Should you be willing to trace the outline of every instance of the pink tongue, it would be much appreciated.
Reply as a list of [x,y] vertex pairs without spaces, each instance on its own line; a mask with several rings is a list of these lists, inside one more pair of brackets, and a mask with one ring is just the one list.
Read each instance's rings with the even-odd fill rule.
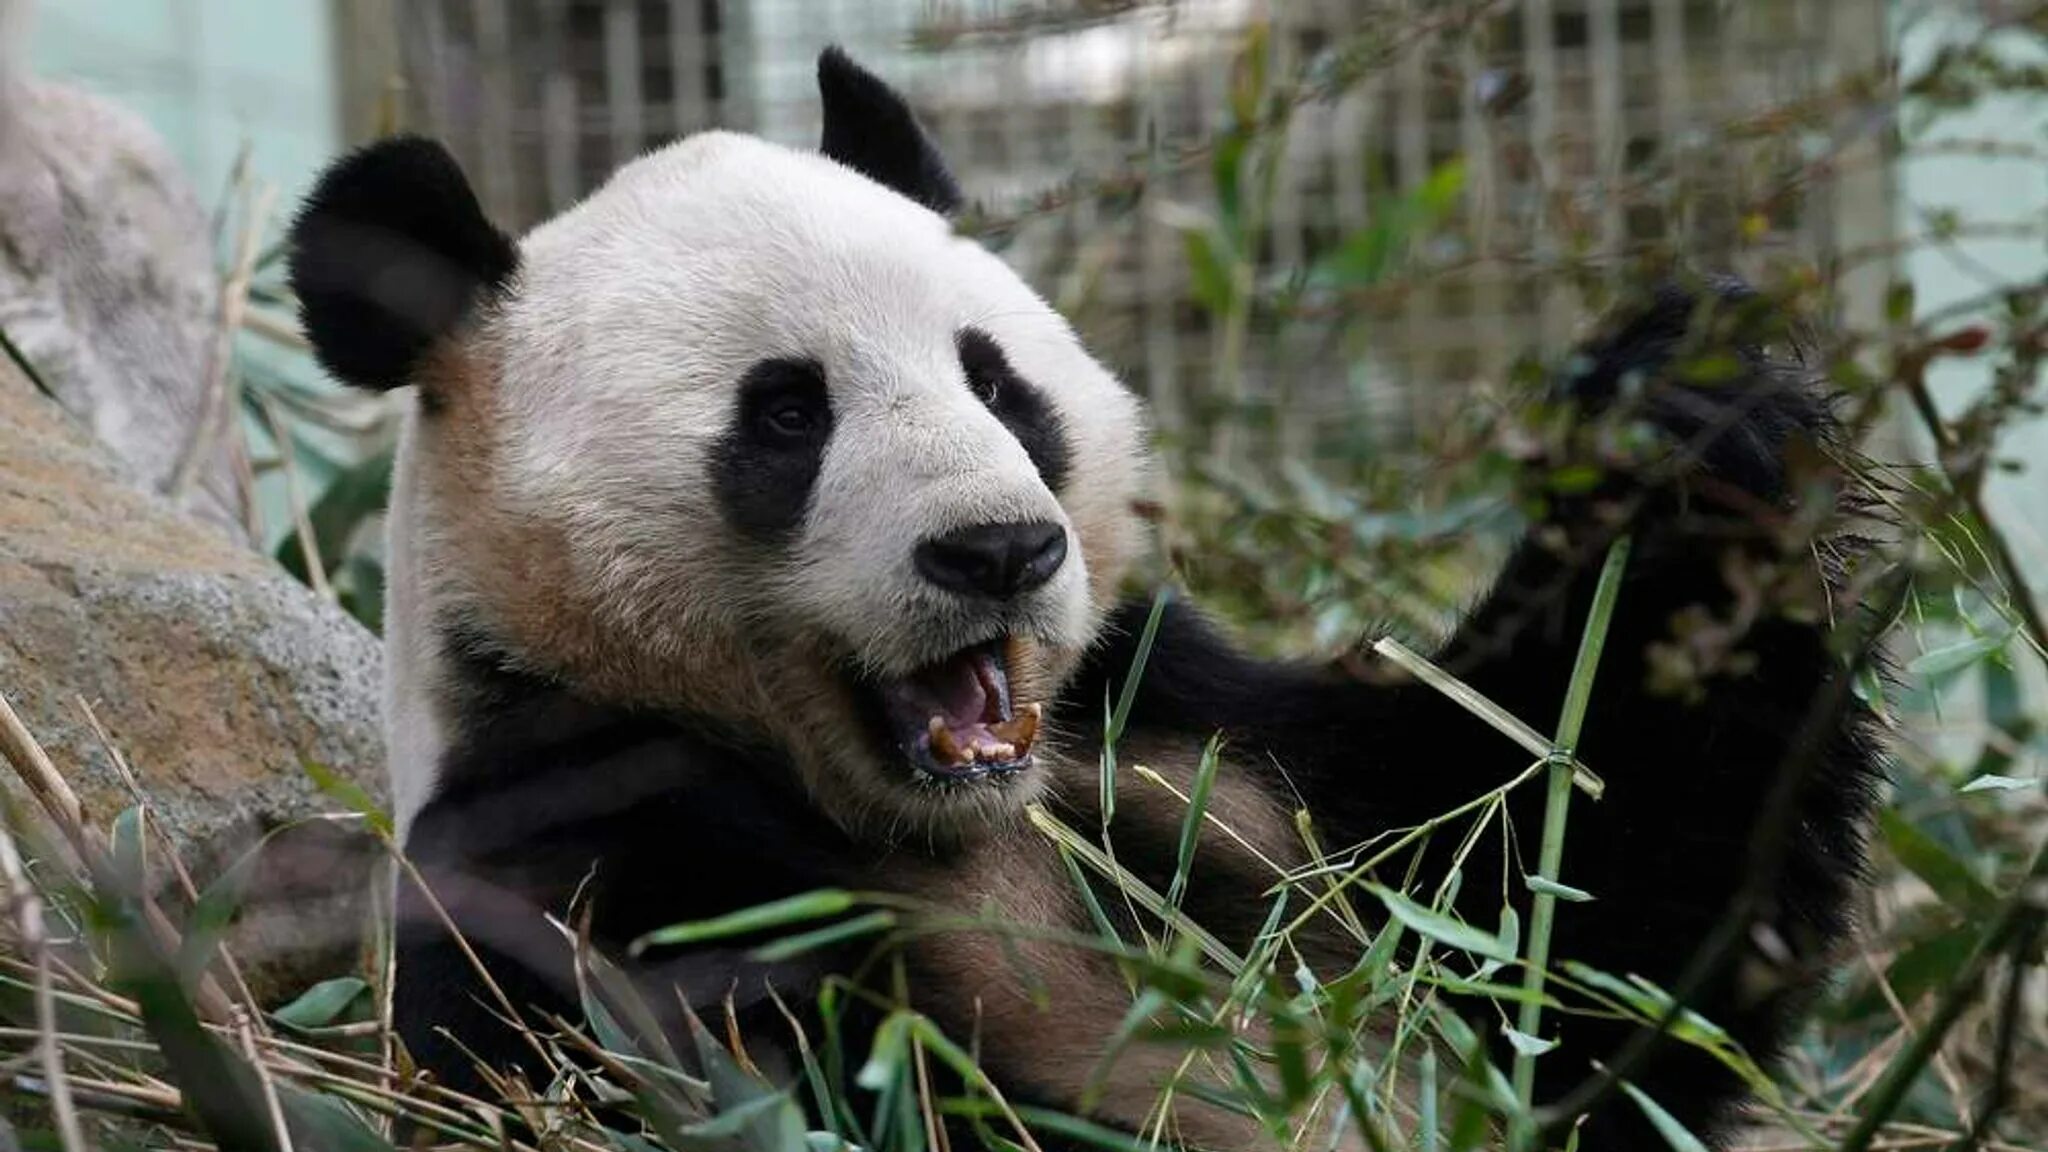
[[925,712],[942,716],[950,727],[963,729],[982,722],[989,710],[989,701],[977,663],[990,659],[984,654],[972,653],[961,655],[923,672],[907,683],[905,695],[909,702]]

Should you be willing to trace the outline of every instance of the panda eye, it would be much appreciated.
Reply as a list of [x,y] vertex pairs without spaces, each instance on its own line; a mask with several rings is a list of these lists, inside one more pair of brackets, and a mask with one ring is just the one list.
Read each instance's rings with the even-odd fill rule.
[[789,440],[801,440],[810,438],[817,425],[816,415],[807,404],[795,399],[787,399],[771,405],[764,412],[762,418],[764,429],[774,437]]

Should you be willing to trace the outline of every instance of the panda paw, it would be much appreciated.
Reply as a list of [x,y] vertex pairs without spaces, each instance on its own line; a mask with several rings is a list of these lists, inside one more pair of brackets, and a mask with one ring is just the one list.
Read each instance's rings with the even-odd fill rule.
[[1644,302],[1623,310],[1565,366],[1556,383],[1562,400],[1525,458],[1554,521],[1611,524],[1617,516],[1663,517],[1705,513],[1725,520],[1778,521],[1794,512],[1809,479],[1825,468],[1839,431],[1831,395],[1805,348],[1772,302],[1731,277],[1664,284]]

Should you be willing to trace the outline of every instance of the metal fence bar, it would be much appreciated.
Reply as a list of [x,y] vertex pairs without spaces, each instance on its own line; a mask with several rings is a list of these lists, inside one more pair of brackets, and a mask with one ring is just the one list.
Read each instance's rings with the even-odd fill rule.
[[1137,213],[1144,383],[1159,430],[1171,434],[1183,433],[1188,425],[1180,383],[1180,339],[1175,316],[1178,293],[1173,276],[1180,253],[1175,235],[1160,215],[1171,196],[1163,184],[1168,173],[1158,144],[1165,134],[1167,95],[1162,91],[1157,54],[1150,37],[1138,37],[1134,44],[1139,88],[1140,113],[1134,118],[1138,144],[1146,146],[1144,190]]
[[668,0],[668,57],[671,74],[671,130],[680,137],[710,126],[714,123],[708,86],[705,31],[702,25],[702,9],[699,0]]
[[623,164],[643,151],[645,136],[640,63],[641,45],[638,0],[606,0],[603,17],[603,38],[607,108],[611,154],[614,165]]
[[1691,162],[1686,136],[1694,107],[1689,76],[1691,65],[1685,40],[1683,0],[1652,0],[1652,51],[1659,92],[1658,123],[1663,155],[1670,158],[1672,173],[1677,186],[1676,211],[1666,221],[1667,230],[1679,238],[1692,236],[1697,222],[1691,191],[1697,180],[1696,166]]
[[[1369,351],[1368,388],[1339,389],[1335,373],[1314,370],[1319,349],[1275,348],[1271,332],[1253,332],[1238,395],[1216,395],[1217,326],[1190,302],[1182,239],[1158,211],[1171,200],[1212,208],[1215,194],[1199,145],[1223,126],[1233,62],[1252,19],[1269,18],[1273,75],[1286,79],[1302,57],[1348,42],[1370,0],[1289,0],[1261,6],[1191,3],[1107,18],[1078,34],[970,37],[936,56],[891,56],[915,19],[902,8],[855,0],[791,9],[794,0],[425,0],[397,7],[425,128],[449,136],[495,215],[521,225],[574,202],[610,167],[660,140],[713,125],[744,127],[757,118],[787,136],[793,73],[827,38],[849,43],[883,73],[901,75],[967,182],[1000,210],[1071,172],[1109,174],[1135,154],[1146,178],[1138,212],[1104,211],[1085,193],[1069,211],[1028,220],[1009,253],[1042,290],[1087,302],[1077,317],[1096,346],[1152,393],[1162,426],[1182,425],[1198,401],[1283,400],[1282,435],[1299,440],[1289,420],[1339,404],[1415,404],[1413,382],[1439,376],[1497,378],[1523,349],[1558,346],[1582,308],[1567,277],[1534,280],[1563,257],[1576,212],[1592,230],[1596,260],[1660,237],[1711,259],[1758,248],[1728,212],[1768,173],[1764,166],[1685,155],[1686,134],[1749,103],[1792,95],[1824,78],[1839,54],[1837,27],[1882,24],[1882,0],[1517,0],[1462,37],[1409,45],[1390,67],[1337,98],[1301,106],[1256,237],[1263,270],[1307,265],[1326,247],[1372,222],[1449,156],[1463,154],[1468,185],[1452,227],[1469,246],[1470,265],[1429,275],[1355,321]],[[1822,185],[1778,217],[1771,240],[1818,254],[1887,228],[1881,194],[1843,199]],[[1638,204],[1588,196],[1652,171],[1667,164],[1672,175]],[[953,16],[969,22],[1012,12],[1008,4],[962,0]],[[1151,145],[1197,148],[1194,161],[1168,163]],[[1504,85],[1527,94],[1494,105]]]
[[[1590,48],[1585,58],[1593,105],[1593,171],[1597,186],[1612,189],[1620,187],[1628,140],[1622,93],[1623,59],[1618,29],[1616,0],[1592,0],[1586,5]],[[1619,196],[1605,195],[1599,199],[1599,231],[1601,251],[1616,255],[1624,249],[1623,204]],[[1616,262],[1608,262],[1609,280],[1620,272]]]
[[543,0],[541,14],[546,64],[542,90],[541,133],[548,211],[559,211],[573,203],[582,192],[579,164],[581,139],[578,88],[572,60],[573,49],[567,27],[566,0]]
[[472,18],[476,32],[479,91],[477,156],[483,202],[497,219],[523,219],[514,157],[513,128],[518,112],[514,95],[514,65],[508,7],[499,0],[472,0]]

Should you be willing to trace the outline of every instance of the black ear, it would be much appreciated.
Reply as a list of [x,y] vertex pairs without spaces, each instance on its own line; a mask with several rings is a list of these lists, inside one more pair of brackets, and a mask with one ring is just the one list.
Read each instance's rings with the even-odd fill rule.
[[418,137],[396,137],[376,142],[332,164],[307,198],[289,234],[289,277],[299,301],[302,325],[322,366],[346,383],[379,390],[406,385],[425,352],[460,325],[482,297],[502,287],[516,271],[518,255],[512,240],[489,223],[458,164],[440,144]]
[[943,215],[956,211],[964,201],[958,185],[935,147],[900,94],[854,62],[837,46],[825,48],[818,61],[818,79],[823,111],[822,154]]

